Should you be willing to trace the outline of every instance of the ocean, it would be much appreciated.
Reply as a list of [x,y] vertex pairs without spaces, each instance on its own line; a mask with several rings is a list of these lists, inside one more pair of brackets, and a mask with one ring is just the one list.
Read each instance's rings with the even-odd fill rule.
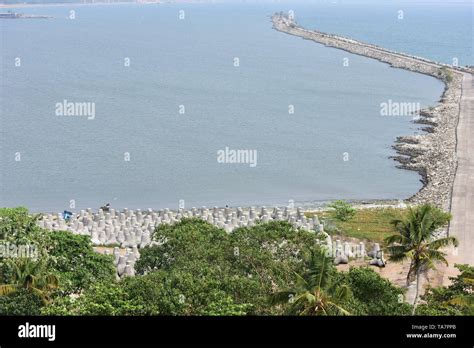
[[[20,8],[19,13],[52,15],[51,19],[1,20],[1,40],[0,207],[26,206],[33,211],[77,210],[109,203],[116,208],[166,208],[212,206],[287,205],[339,199],[401,199],[409,197],[422,187],[418,173],[398,169],[390,156],[396,155],[391,146],[397,136],[420,133],[420,127],[412,122],[413,115],[383,116],[380,111],[383,103],[412,103],[424,107],[436,104],[443,91],[443,83],[431,77],[390,67],[379,62],[281,33],[272,29],[270,17],[274,12],[293,10],[297,21],[304,26],[351,37],[393,49],[449,63],[456,57],[460,65],[472,64],[471,14],[466,15],[469,4],[404,5],[404,19],[398,19],[399,5],[352,4],[322,1],[311,3],[261,3],[61,6]],[[93,114],[83,115],[77,107],[71,114],[57,109],[58,105],[93,106]],[[243,156],[219,160],[219,153],[232,151]]]

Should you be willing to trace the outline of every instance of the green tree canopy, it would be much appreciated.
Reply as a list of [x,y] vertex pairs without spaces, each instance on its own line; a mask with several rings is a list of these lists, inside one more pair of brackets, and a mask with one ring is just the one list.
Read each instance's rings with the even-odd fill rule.
[[[292,270],[300,270],[304,265],[302,261],[304,255],[309,254],[311,249],[318,247],[314,233],[296,229],[286,222],[275,222],[237,229],[230,234],[200,219],[185,219],[174,225],[160,225],[152,236],[158,244],[141,250],[141,256],[135,265],[138,274],[160,271],[165,272],[163,277],[171,281],[173,290],[180,289],[180,294],[186,297],[188,307],[184,309],[178,306],[188,314],[201,314],[214,299],[205,299],[211,294],[218,294],[219,301],[230,298],[234,304],[244,306],[248,314],[277,314],[278,310],[267,305],[268,294],[286,285]],[[168,302],[173,304],[177,295],[172,295]]]
[[416,314],[421,315],[465,315],[474,316],[474,267],[469,265],[456,265],[460,272],[456,277],[451,277],[452,284],[447,287],[429,288],[422,297],[423,303],[418,306]]
[[114,282],[116,277],[116,271],[113,262],[113,256],[100,254],[94,251],[91,242],[90,237],[81,235],[76,235],[66,231],[50,232],[50,245],[48,249],[48,263],[51,268],[59,277],[63,293],[77,293],[98,282]]
[[59,315],[63,316],[72,315],[111,316],[140,315],[144,314],[143,306],[139,303],[137,299],[132,298],[119,284],[107,282],[101,282],[90,287],[79,296],[71,296],[57,297],[50,306],[43,307],[41,311],[43,315]]
[[39,296],[29,289],[23,288],[18,289],[18,290],[7,295],[0,296],[0,316],[7,315],[13,315],[17,316],[28,315],[28,316],[39,315],[42,307],[43,307],[43,302],[40,296]]
[[371,268],[367,267],[351,267],[349,271],[340,273],[341,282],[345,282],[350,288],[354,297],[357,302],[356,309],[359,314],[366,315],[409,315],[412,306],[404,302],[404,290],[395,286],[388,280],[383,278]]

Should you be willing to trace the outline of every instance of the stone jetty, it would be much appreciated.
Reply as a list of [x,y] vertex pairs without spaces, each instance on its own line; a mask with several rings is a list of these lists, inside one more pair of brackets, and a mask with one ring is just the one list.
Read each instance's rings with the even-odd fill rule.
[[445,89],[440,101],[435,107],[420,112],[420,116],[415,122],[426,126],[422,129],[426,132],[421,135],[399,136],[394,147],[399,156],[392,157],[399,162],[399,168],[417,171],[421,175],[423,186],[421,190],[407,200],[415,204],[428,202],[446,209],[450,208],[451,192],[457,167],[456,146],[456,129],[461,101],[463,73],[473,73],[472,68],[462,67],[457,67],[432,61],[427,59],[385,49],[378,46],[361,42],[348,38],[313,30],[308,30],[299,26],[294,20],[280,13],[272,16],[273,28],[279,31],[300,37],[355,54],[375,59],[388,64],[395,68],[400,68],[432,76],[444,82]]

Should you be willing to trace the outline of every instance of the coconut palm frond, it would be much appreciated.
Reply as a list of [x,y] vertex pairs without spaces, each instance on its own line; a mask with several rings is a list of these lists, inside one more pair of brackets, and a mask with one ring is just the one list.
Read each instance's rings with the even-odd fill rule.
[[345,285],[339,285],[341,286],[337,286],[333,291],[333,295],[332,296],[337,302],[341,302],[349,298],[352,292],[349,286]]
[[396,235],[392,235],[384,239],[384,242],[387,244],[406,244],[406,239],[408,239],[404,236],[399,234],[394,234]]
[[39,277],[34,277],[33,283],[32,283],[34,287],[47,290],[51,290],[55,289],[59,287],[59,282],[58,277],[52,274],[47,274]]
[[449,265],[445,257],[446,255],[447,254],[439,250],[427,249],[424,254],[425,258],[423,263],[427,265],[431,268],[435,268],[435,263],[444,263],[445,265]]
[[269,301],[270,305],[275,305],[280,304],[291,303],[291,301],[294,301],[295,291],[283,291],[272,294],[269,298]]
[[333,302],[329,301],[328,304],[328,310],[329,308],[331,313],[332,311],[335,315],[350,316],[351,314],[351,313],[339,305]]
[[455,305],[463,307],[467,307],[474,306],[474,296],[472,295],[460,295],[448,301],[449,304]]
[[308,287],[308,283],[301,275],[296,272],[293,272],[295,276],[296,279],[295,284],[297,288],[303,289],[307,289]]
[[297,297],[295,301],[296,302],[302,301],[300,300],[303,299],[311,306],[316,302],[316,299],[315,295],[309,292],[306,292],[300,296]]
[[446,247],[452,244],[455,247],[457,247],[459,243],[458,244],[458,240],[454,237],[444,237],[446,238],[442,238],[434,240],[429,243],[428,244],[428,248],[436,250],[437,249],[444,247]]
[[325,253],[321,251],[317,252],[311,251],[311,257],[309,265],[308,279],[308,283],[311,287],[315,287],[324,288],[328,283],[330,276],[331,270],[330,266],[331,264],[331,260]]
[[[311,257],[308,263],[308,272],[303,276],[295,272],[295,288],[274,294],[270,298],[271,304],[277,304],[290,303],[289,312],[293,314],[304,315],[328,315],[330,306],[339,306],[341,310],[334,310],[335,314],[341,315],[345,313],[342,307],[340,307],[340,302],[349,296],[350,290],[348,286],[341,286],[335,287],[332,277],[334,276],[332,267],[332,260],[323,252],[312,252]],[[330,302],[334,305],[329,306]]]
[[4,284],[0,285],[0,296],[7,296],[17,291],[20,288],[16,285],[10,284]]
[[474,279],[472,278],[466,277],[468,278],[464,278],[462,279],[463,281],[464,282],[471,285],[474,285]]
[[408,249],[406,245],[392,245],[387,247],[386,248],[386,249],[390,255],[389,258],[390,259],[395,262],[402,261],[409,257],[410,255],[410,249]]
[[402,224],[404,221],[400,219],[394,219],[390,221],[391,224],[396,227],[400,224]]
[[31,291],[35,294],[40,298],[41,298],[42,302],[46,305],[50,302],[48,295],[43,291],[40,289],[32,287],[32,288],[28,289]]
[[56,275],[50,274],[45,277],[46,282],[46,286],[50,289],[55,289],[59,288],[59,279]]

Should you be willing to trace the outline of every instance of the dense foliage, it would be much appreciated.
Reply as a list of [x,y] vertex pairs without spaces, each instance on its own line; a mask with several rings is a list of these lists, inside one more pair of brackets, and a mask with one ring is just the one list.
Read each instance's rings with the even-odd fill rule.
[[371,315],[406,315],[410,314],[411,306],[404,302],[404,291],[394,286],[388,280],[381,277],[372,269],[368,267],[353,267],[345,274],[343,279],[352,291],[353,296],[355,300],[352,305],[356,304],[358,314]]
[[[230,233],[198,219],[185,219],[173,225],[160,225],[153,234],[154,244],[140,250],[140,257],[136,264],[136,276],[117,279],[112,257],[95,252],[89,238],[64,231],[50,232],[39,228],[36,223],[37,216],[31,216],[25,208],[0,209],[0,243],[30,244],[37,246],[37,258],[16,258],[0,257],[0,315],[266,315],[405,315],[411,313],[412,305],[403,302],[404,291],[396,287],[368,267],[352,268],[345,272],[338,272],[331,259],[321,252],[315,233],[296,229],[286,222],[262,223],[252,227],[239,228]],[[422,314],[472,314],[472,267],[460,266],[462,273],[449,288],[432,289],[425,295],[417,313]]]
[[39,315],[42,307],[43,303],[40,297],[36,295],[33,291],[26,289],[19,289],[18,291],[7,294],[9,295],[0,296],[0,315]]
[[73,296],[59,297],[50,305],[42,308],[42,314],[47,315],[106,315],[110,316],[115,315],[140,315],[144,314],[142,305],[137,300],[133,299],[119,284],[113,283],[99,283],[90,287],[80,296]]
[[423,303],[417,309],[417,314],[422,315],[465,315],[474,316],[474,267],[467,265],[456,265],[460,272],[456,277],[450,278],[452,283],[449,287],[431,288],[422,296]]
[[348,315],[352,314],[345,308],[345,303],[352,295],[349,286],[344,282],[339,282],[336,278],[337,273],[331,259],[323,250],[311,251],[311,255],[307,263],[307,267],[302,275],[295,273],[295,279],[291,288],[287,290],[278,292],[272,295],[271,300],[272,304],[277,305],[282,305],[286,310],[287,314],[298,315]]
[[113,282],[115,279],[115,269],[113,263],[113,256],[100,254],[94,251],[88,236],[76,235],[66,231],[50,232],[50,244],[48,248],[48,265],[58,274],[62,287],[62,291],[69,294],[79,292],[98,282]]
[[[300,270],[303,266],[302,259],[310,250],[317,247],[314,234],[304,231],[295,231],[291,225],[285,222],[273,222],[266,224],[260,224],[251,228],[240,228],[229,234],[223,230],[198,219],[185,219],[173,226],[163,225],[156,230],[153,237],[160,244],[142,249],[141,256],[136,265],[136,269],[139,274],[160,270],[165,280],[160,286],[169,286],[169,303],[174,305],[161,307],[165,314],[200,314],[207,310],[208,306],[225,298],[228,304],[235,304],[247,314],[275,314],[279,312],[268,305],[268,294],[286,285],[294,271]],[[177,306],[178,297],[185,299],[183,304]]]
[[[115,279],[115,270],[111,256],[100,255],[93,250],[90,238],[73,234],[65,231],[50,232],[40,228],[37,224],[38,215],[30,215],[26,208],[5,208],[0,210],[0,243],[3,253],[10,252],[11,245],[18,249],[25,248],[32,251],[28,254],[0,255],[0,314],[38,314],[41,307],[47,306],[57,299],[65,295],[80,293],[98,282],[114,283]],[[18,308],[13,308],[16,301]],[[42,304],[36,303],[39,298]]]

